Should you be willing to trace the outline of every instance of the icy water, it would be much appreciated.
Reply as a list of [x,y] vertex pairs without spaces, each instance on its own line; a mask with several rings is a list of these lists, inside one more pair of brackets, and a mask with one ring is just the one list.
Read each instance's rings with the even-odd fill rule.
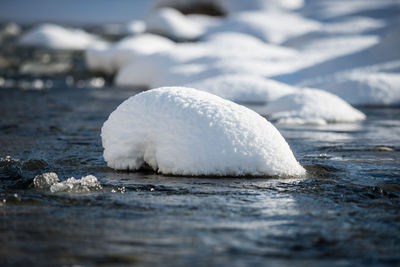
[[[180,265],[287,265],[297,264],[318,265],[334,264],[347,266],[362,265],[395,265],[400,263],[400,139],[400,109],[363,109],[369,119],[358,124],[344,124],[314,127],[279,127],[301,163],[307,168],[309,175],[296,179],[256,178],[171,177],[149,172],[118,172],[107,168],[102,156],[100,129],[107,116],[122,100],[138,92],[114,88],[53,88],[47,91],[27,91],[15,88],[0,89],[0,153],[3,158],[0,164],[0,258],[5,265],[73,265]],[[50,171],[56,172],[62,180],[92,174],[99,178],[102,188],[88,192],[52,193],[34,188],[31,183],[35,175]]]

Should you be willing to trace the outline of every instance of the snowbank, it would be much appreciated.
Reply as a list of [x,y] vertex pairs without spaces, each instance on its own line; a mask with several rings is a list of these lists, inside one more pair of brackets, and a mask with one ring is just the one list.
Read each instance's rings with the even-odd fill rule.
[[265,119],[249,109],[208,93],[189,88],[177,87],[166,87],[151,90],[134,96],[122,103],[110,116],[103,126],[101,135],[104,149],[104,159],[111,168],[123,170],[137,170],[146,163],[152,168],[163,174],[186,175],[238,175],[303,175],[305,171],[296,160],[287,143],[274,126]]
[[82,50],[94,45],[98,45],[100,43],[105,43],[100,38],[96,36],[79,29],[67,28],[58,25],[52,24],[42,24],[32,29],[19,38],[18,44],[22,46],[34,46],[47,48],[52,49],[80,50]]
[[110,46],[94,46],[86,50],[85,57],[88,66],[90,70],[104,71],[106,73],[114,73],[137,57],[142,56],[149,55],[156,52],[162,51],[166,51],[174,47],[175,43],[164,37],[157,35],[147,33],[125,38]]
[[270,103],[263,109],[262,113],[268,114],[270,119],[278,123],[295,124],[319,124],[321,125],[329,123],[346,122],[353,122],[363,120],[365,119],[365,115],[352,107],[339,97],[321,90],[309,89],[304,89],[282,97]]
[[211,93],[234,102],[246,104],[265,104],[274,100],[284,95],[295,92],[296,88],[279,82],[252,75],[238,74],[228,74],[214,77],[185,85],[185,86],[194,88]]
[[154,11],[146,18],[146,30],[149,32],[160,34],[171,38],[175,40],[181,41],[194,40],[199,38],[203,33],[203,28],[198,24],[191,20],[187,18],[177,10],[170,8],[162,8]]

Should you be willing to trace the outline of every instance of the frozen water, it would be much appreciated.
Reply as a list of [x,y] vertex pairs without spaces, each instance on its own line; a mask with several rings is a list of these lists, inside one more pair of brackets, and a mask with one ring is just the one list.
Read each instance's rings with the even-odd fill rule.
[[86,193],[91,192],[94,190],[99,190],[103,188],[95,176],[91,175],[84,176],[80,179],[76,179],[72,177],[64,181],[60,181],[57,174],[53,172],[50,173],[45,173],[38,175],[34,178],[33,183],[34,187],[41,190],[45,190],[54,193],[66,192],[73,193]]

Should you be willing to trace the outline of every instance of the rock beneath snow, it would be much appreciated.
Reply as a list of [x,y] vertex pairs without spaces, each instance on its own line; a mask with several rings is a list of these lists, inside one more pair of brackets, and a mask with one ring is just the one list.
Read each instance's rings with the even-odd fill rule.
[[365,119],[365,115],[361,112],[354,108],[337,96],[321,90],[311,89],[304,89],[282,97],[270,103],[260,112],[264,114],[268,114],[270,119],[278,123],[293,124],[312,124],[323,125],[328,123],[351,122],[361,121]]
[[185,17],[183,14],[176,10],[171,8],[162,8],[156,10],[148,16],[146,20],[146,31],[154,33],[164,35],[175,40],[182,41],[194,40],[199,38],[204,32],[203,28],[198,24],[191,20]]
[[105,43],[100,38],[94,35],[88,33],[80,29],[68,28],[53,24],[42,24],[32,29],[25,34],[20,37],[18,44],[22,46],[31,46],[42,47],[52,49],[78,50],[82,50],[99,43]]
[[111,74],[116,72],[121,68],[136,58],[136,57],[149,55],[156,52],[169,50],[174,47],[175,43],[164,37],[157,35],[147,33],[145,34],[138,35],[131,37],[127,37],[110,46],[98,46],[92,47],[86,50],[85,57],[88,66],[90,70],[102,71]]
[[295,92],[297,88],[272,80],[263,78],[258,76],[241,74],[228,74],[214,77],[188,84],[184,86],[194,88],[211,93],[231,101],[244,104],[259,104],[263,105],[285,95]]
[[264,118],[249,109],[208,93],[189,88],[179,87],[165,87],[147,91],[132,97],[125,101],[112,113],[104,124],[101,133],[104,150],[104,159],[111,168],[122,170],[136,170],[147,164],[152,168],[163,174],[184,175],[213,175],[224,176],[229,175],[282,176],[303,175],[305,171],[296,160],[289,146],[275,127]]

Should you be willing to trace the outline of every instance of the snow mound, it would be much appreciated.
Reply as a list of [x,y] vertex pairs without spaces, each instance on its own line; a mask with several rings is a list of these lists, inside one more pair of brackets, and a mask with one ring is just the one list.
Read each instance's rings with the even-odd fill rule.
[[253,11],[249,12],[242,12],[233,15],[217,26],[213,28],[211,28],[207,34],[212,34],[216,32],[223,32],[230,31],[239,32],[252,35],[266,42],[277,44],[282,43],[289,39],[314,31],[321,29],[322,26],[319,22],[309,19],[303,17],[294,13],[284,12],[274,12]]
[[363,120],[365,119],[365,115],[352,107],[342,99],[325,91],[312,89],[303,89],[291,94],[286,95],[267,105],[263,112],[263,113],[268,114],[270,119],[278,123],[293,124],[319,124],[321,125],[329,123],[346,122],[353,122]]
[[182,41],[193,40],[197,39],[202,35],[204,31],[200,24],[195,23],[194,21],[187,18],[177,10],[170,8],[162,8],[156,10],[149,15],[145,20],[146,24],[146,28],[148,32],[164,35],[171,38],[175,40]]
[[86,193],[90,192],[94,190],[99,190],[103,188],[95,176],[91,175],[85,176],[80,179],[76,179],[72,177],[64,181],[60,181],[57,174],[53,172],[49,173],[44,173],[35,177],[33,181],[33,186],[38,189],[48,191],[52,193],[68,192],[71,193]]
[[136,36],[124,38],[111,46],[100,46],[100,45],[92,47],[86,50],[85,57],[89,69],[92,70],[102,71],[106,73],[114,73],[127,64],[139,56],[149,55],[156,52],[162,51],[166,51],[174,47],[175,43],[164,37],[158,35],[148,34],[141,34]]
[[104,150],[104,158],[110,168],[122,170],[136,170],[147,164],[152,168],[163,174],[186,175],[216,175],[221,176],[232,175],[236,176],[249,175],[263,176],[267,175],[280,176],[303,175],[305,171],[296,160],[289,146],[275,127],[264,118],[244,107],[211,94],[190,88],[180,87],[165,87],[144,92],[134,96],[125,101],[112,113],[104,124],[101,133]]
[[234,102],[246,104],[262,104],[262,105],[277,99],[282,96],[296,91],[296,88],[273,80],[263,78],[258,76],[241,74],[228,74],[210,78],[185,85],[185,86],[194,88],[211,93]]
[[99,43],[105,43],[100,38],[96,36],[79,29],[67,28],[58,25],[52,24],[42,24],[32,29],[25,34],[20,37],[18,44],[22,46],[34,46],[47,48],[52,49],[78,50],[82,50]]
[[321,86],[323,89],[339,96],[348,102],[353,105],[387,106],[396,106],[400,105],[400,73],[371,72],[365,71],[354,71],[349,73],[335,75],[330,79],[325,81]]

